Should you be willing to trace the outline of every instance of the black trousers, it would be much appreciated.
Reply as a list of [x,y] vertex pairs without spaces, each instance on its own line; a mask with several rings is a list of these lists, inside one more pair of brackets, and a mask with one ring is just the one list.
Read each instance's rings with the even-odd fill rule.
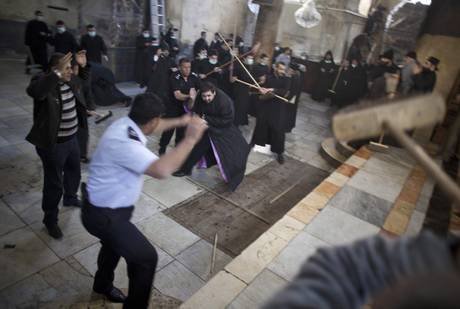
[[190,174],[195,164],[204,156],[209,164],[212,165],[216,163],[213,153],[211,144],[208,133],[204,133],[201,139],[194,147],[180,169],[183,173]]
[[88,151],[89,135],[89,131],[88,127],[85,128],[79,127],[77,134],[78,142],[80,150],[80,157],[88,157]]
[[[46,71],[48,66],[48,59],[47,48],[45,47],[30,47],[31,54],[33,58],[34,63],[42,66],[43,71]],[[32,64],[31,63],[31,59],[27,56],[26,65]]]
[[77,199],[77,193],[81,178],[80,163],[80,151],[76,135],[74,135],[71,139],[63,143],[58,143],[51,149],[42,149],[37,147],[36,150],[42,162],[44,173],[44,180],[42,204],[42,208],[44,212],[44,216],[43,223],[47,226],[51,226],[57,224],[58,220],[58,204],[64,194],[64,203],[70,203]]
[[127,263],[129,282],[129,292],[127,298],[124,303],[123,308],[129,308],[138,309],[147,308],[149,303],[150,295],[158,259],[157,253],[155,249],[147,239],[130,220],[134,207],[126,207],[115,209],[96,207],[84,200],[84,205],[82,211],[82,221],[84,226],[88,232],[101,240],[102,246],[99,253],[97,263],[98,267],[93,286],[93,290],[97,292],[102,293],[109,291],[113,287],[114,273],[121,256],[125,259]]
[[[185,134],[185,128],[181,127],[182,128],[176,128],[171,130],[165,131],[162,133],[159,144],[160,148],[162,148],[166,149],[166,148],[169,144],[174,133],[175,132],[176,134],[175,139],[175,143],[176,145],[184,138]],[[163,118],[174,118],[179,117],[185,114],[185,111],[173,110],[171,111],[167,111],[165,117]]]
[[285,134],[284,130],[278,128],[270,124],[266,119],[262,118],[257,118],[255,129],[253,135],[252,142],[250,143],[264,146],[267,144],[271,144],[271,151],[278,154],[282,154],[285,149]]

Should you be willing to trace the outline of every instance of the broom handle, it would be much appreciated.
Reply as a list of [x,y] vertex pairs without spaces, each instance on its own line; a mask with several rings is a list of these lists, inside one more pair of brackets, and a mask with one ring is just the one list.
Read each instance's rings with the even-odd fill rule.
[[388,130],[398,141],[428,172],[435,180],[439,184],[441,189],[454,201],[454,207],[460,208],[460,190],[456,183],[447,175],[425,151],[425,150],[408,136],[404,131],[388,122],[384,122],[383,125],[384,129]]
[[[248,83],[238,79],[235,79],[235,81],[248,86],[255,89],[261,89],[256,86],[252,84]],[[284,101],[288,103],[294,104],[287,99],[274,93],[270,93],[274,96],[279,99]]]
[[[260,90],[261,87],[252,75],[247,69],[241,60],[237,57],[234,58],[239,62],[242,67],[246,72],[251,79]],[[221,39],[222,39],[225,44],[229,49],[231,52],[232,50],[231,48],[223,37],[218,31],[217,33]]]

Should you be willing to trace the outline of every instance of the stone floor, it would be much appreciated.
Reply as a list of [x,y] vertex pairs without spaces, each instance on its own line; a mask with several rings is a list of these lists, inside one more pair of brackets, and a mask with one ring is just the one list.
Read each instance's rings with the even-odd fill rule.
[[[47,235],[41,222],[42,214],[40,207],[42,180],[41,164],[34,148],[24,140],[32,124],[32,100],[24,93],[30,77],[23,74],[23,60],[0,58],[0,169],[0,308],[86,308],[89,301],[96,308],[112,308],[91,292],[92,277],[96,269],[96,258],[99,242],[85,231],[80,221],[78,209],[60,208],[60,222],[64,235],[62,240],[54,240]],[[220,181],[217,170],[212,168],[206,171],[194,172],[191,178],[170,178],[160,181],[146,177],[142,197],[136,206],[133,221],[156,247],[160,256],[151,301],[153,307],[174,308],[197,292],[211,277],[209,266],[212,249],[212,245],[164,214],[165,210],[207,191],[207,186],[197,186],[194,179],[205,178],[211,182]],[[327,104],[319,104],[311,101],[305,95],[299,108],[297,126],[287,137],[287,155],[330,173],[334,170],[318,154],[320,142],[331,134],[329,127],[332,110]],[[127,114],[128,109],[120,105],[110,107],[115,117],[97,125],[90,119],[90,154],[105,129],[112,121]],[[248,174],[274,160],[272,156],[252,151],[250,155],[247,170]],[[258,277],[257,282],[268,282],[275,287],[282,284],[286,279],[268,270]],[[115,283],[118,287],[126,289],[128,285],[125,262],[121,262],[117,269]],[[213,275],[223,269],[233,259],[219,250]],[[131,83],[123,83],[118,86],[127,94],[134,95],[140,91]],[[150,136],[148,145],[155,153],[158,149],[158,136]],[[377,198],[384,199],[393,197],[394,193],[391,187]],[[254,122],[251,118],[251,126],[242,129],[246,138],[250,137]],[[240,307],[245,301],[242,296],[233,306]],[[82,166],[83,179],[87,178],[87,166]],[[377,213],[374,220],[382,220]],[[329,220],[326,224],[335,224]]]

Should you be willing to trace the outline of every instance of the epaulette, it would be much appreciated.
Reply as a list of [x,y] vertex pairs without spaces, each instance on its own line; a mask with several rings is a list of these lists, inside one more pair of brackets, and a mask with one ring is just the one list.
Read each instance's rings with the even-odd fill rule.
[[140,142],[141,141],[137,133],[132,127],[128,127],[128,136],[129,138]]

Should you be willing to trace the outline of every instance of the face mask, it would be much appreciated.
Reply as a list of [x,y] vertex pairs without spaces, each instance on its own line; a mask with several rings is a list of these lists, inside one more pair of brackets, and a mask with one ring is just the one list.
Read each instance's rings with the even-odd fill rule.
[[205,54],[199,54],[198,56],[200,60],[206,59],[207,57],[207,55]]
[[88,32],[89,36],[94,37],[96,36],[96,31],[92,31]]
[[353,68],[356,68],[358,66],[355,64],[351,64],[352,69]]
[[244,46],[244,42],[240,42],[239,45],[240,47]]
[[147,32],[144,32],[143,35],[144,38],[149,38],[150,36],[151,35]]
[[254,59],[250,58],[247,58],[246,60],[246,64],[251,65],[254,63]]
[[154,55],[153,59],[155,63],[156,62],[157,62],[159,58],[159,56],[158,55]]
[[42,17],[44,16],[38,15],[36,16],[36,20],[41,21],[43,21],[44,18]]
[[276,51],[279,51],[280,48],[277,46],[275,48]]
[[304,60],[308,59],[304,56],[301,56],[302,61],[303,60]]
[[326,59],[325,62],[327,63],[331,63],[331,60],[330,59]]
[[215,59],[209,59],[209,63],[215,65],[213,64],[217,64],[218,61]]
[[66,30],[66,28],[64,27],[58,27],[57,30],[58,33],[64,33]]
[[269,63],[265,60],[261,60],[263,61],[260,61],[260,64],[265,66]]

